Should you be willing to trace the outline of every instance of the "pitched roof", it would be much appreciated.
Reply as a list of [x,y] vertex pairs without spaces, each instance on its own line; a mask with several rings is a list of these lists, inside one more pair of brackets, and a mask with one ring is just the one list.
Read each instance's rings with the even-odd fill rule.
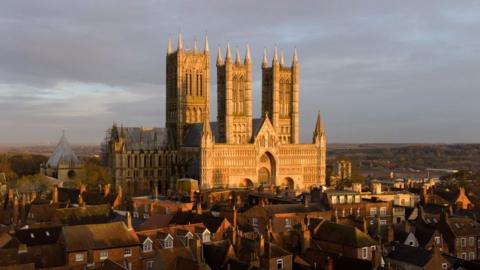
[[46,164],[51,167],[54,168],[58,167],[59,163],[61,162],[70,163],[75,165],[79,165],[80,161],[72,149],[65,135],[65,133],[63,133],[53,153],[49,158]]
[[264,208],[270,216],[275,214],[292,213],[304,213],[313,212],[326,211],[326,209],[324,205],[319,203],[311,203],[307,206],[306,206],[302,204],[273,204],[262,206],[258,206]]
[[163,148],[167,146],[168,142],[168,132],[166,128],[155,128],[133,127],[116,127],[118,134],[124,134],[125,138],[125,142],[127,150],[155,150]]
[[106,204],[101,205],[95,205],[82,207],[72,208],[62,208],[56,209],[56,216],[58,217],[62,224],[74,225],[94,223],[105,223],[110,221],[112,217],[112,211],[110,205]]
[[357,248],[362,247],[368,246],[372,246],[377,244],[375,240],[374,240],[367,234],[354,227],[335,223],[325,220],[318,225],[314,230],[313,239],[319,240]]
[[392,250],[387,256],[389,258],[393,260],[404,262],[408,264],[417,266],[422,267],[426,265],[429,262],[433,255],[432,252],[419,247],[415,247],[401,244],[396,244]]
[[63,227],[62,237],[65,245],[66,252],[89,250],[110,248],[134,246],[140,244],[138,237],[133,230],[129,230],[123,222],[113,222],[115,223],[94,224],[71,226],[67,226]]
[[455,217],[451,217],[447,218],[446,223],[447,223],[449,228],[455,236],[472,236],[476,235],[480,236],[480,223],[479,223],[471,218],[467,217],[459,217],[453,216]]
[[186,225],[196,223],[203,223],[207,227],[210,232],[215,233],[220,227],[222,223],[225,219],[224,217],[216,217],[208,213],[204,213],[200,215],[195,214],[191,212],[177,212],[170,221],[170,224]]
[[22,243],[26,244],[27,246],[40,245],[53,244],[57,242],[61,232],[61,227],[43,227],[41,228],[31,228],[18,230],[15,234],[15,237]]

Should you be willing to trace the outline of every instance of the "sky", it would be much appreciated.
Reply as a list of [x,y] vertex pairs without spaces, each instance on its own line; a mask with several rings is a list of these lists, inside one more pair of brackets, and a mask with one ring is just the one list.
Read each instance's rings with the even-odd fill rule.
[[260,117],[261,95],[261,56],[266,47],[271,61],[274,46],[285,50],[286,63],[291,63],[293,48],[298,47],[300,66],[300,115],[301,141],[310,142],[317,112],[321,111],[329,143],[437,143],[480,142],[480,1],[407,0],[403,1],[338,0],[296,1],[248,1],[215,0],[193,1],[48,0],[14,1],[0,0],[0,144],[57,143],[63,129],[73,144],[99,144],[103,138],[105,130],[114,122],[128,126],[163,127],[165,120],[165,60],[167,40],[170,35],[175,42],[177,33],[181,30],[185,46],[191,48],[196,37],[201,45],[204,35],[208,32],[211,54],[211,101],[212,121],[216,116],[216,79],[215,54],[217,46],[221,46],[224,53],[227,41],[234,48],[239,47],[243,58],[246,44],[250,44],[253,66],[254,94],[254,115]]

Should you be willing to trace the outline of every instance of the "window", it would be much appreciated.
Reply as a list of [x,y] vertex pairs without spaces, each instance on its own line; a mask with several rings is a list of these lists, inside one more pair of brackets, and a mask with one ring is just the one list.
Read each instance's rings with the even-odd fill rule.
[[469,245],[470,247],[474,247],[474,239],[475,241],[474,237],[469,237]]
[[170,237],[169,239],[166,239],[163,244],[164,248],[173,248],[173,241]]
[[336,204],[337,202],[337,197],[336,196],[332,196],[331,199],[332,204]]
[[292,226],[292,221],[291,220],[287,218],[286,220],[285,218],[285,227],[287,228],[291,228]]
[[360,203],[361,199],[361,197],[359,196],[355,196],[355,203]]
[[252,218],[251,222],[252,220],[252,226],[254,227],[258,227],[258,218]]
[[103,250],[101,251],[100,252],[100,260],[104,260],[108,258],[108,251],[104,250]]
[[475,252],[470,252],[469,255],[469,260],[474,260],[475,258]]
[[462,255],[460,257],[465,260],[467,259],[467,254],[468,253],[464,252],[460,254]]
[[149,205],[145,204],[144,207],[144,212],[149,212]]
[[143,244],[143,252],[151,252],[152,250],[152,241],[150,239],[146,239]]
[[148,219],[150,217],[148,213],[144,213],[143,216],[144,219]]
[[461,247],[466,247],[466,238],[461,238]]
[[204,231],[203,238],[203,243],[207,243],[211,241],[210,237],[210,235],[211,237],[210,232],[206,231],[205,233]]
[[283,270],[284,268],[284,263],[283,259],[277,259],[276,264],[277,264],[277,268],[275,269],[279,270]]
[[151,261],[147,261],[147,269],[153,269],[153,265],[154,261],[152,259]]
[[367,259],[368,257],[368,247],[363,247],[362,250],[362,259]]
[[376,207],[372,207],[371,209],[370,207],[370,216],[376,216],[377,212],[377,208]]
[[82,262],[84,259],[84,254],[80,253],[76,254],[75,255],[75,261],[78,262]]
[[442,263],[442,269],[447,269],[448,268],[448,264],[446,263]]
[[124,248],[124,257],[127,257],[132,256],[132,249],[130,248]]
[[387,208],[385,207],[381,207],[380,210],[380,215],[382,216],[386,216],[387,214]]
[[353,199],[353,196],[349,195],[348,197],[347,195],[347,203],[352,203]]
[[380,225],[387,225],[387,220],[380,220]]
[[439,236],[435,236],[434,240],[435,238],[435,242],[437,245],[440,244],[440,237]]
[[339,196],[339,200],[340,204],[346,203],[345,202],[345,197],[343,196]]
[[137,211],[134,211],[133,214],[133,218],[138,218],[139,216]]

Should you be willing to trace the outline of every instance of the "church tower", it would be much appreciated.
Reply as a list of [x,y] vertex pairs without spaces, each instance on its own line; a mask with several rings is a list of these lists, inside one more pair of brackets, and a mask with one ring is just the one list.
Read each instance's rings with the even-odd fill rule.
[[299,67],[297,49],[295,48],[291,67],[285,65],[283,50],[280,55],[280,60],[278,56],[277,48],[275,46],[272,65],[268,66],[267,54],[265,48],[262,64],[262,115],[268,114],[277,133],[282,143],[291,143],[295,144],[299,143]]
[[249,46],[247,45],[243,63],[241,62],[239,49],[236,50],[235,60],[232,62],[230,46],[228,43],[225,61],[222,60],[221,51],[219,47],[216,64],[217,66],[217,96],[218,114],[217,114],[219,141],[230,144],[244,144],[250,141],[252,134],[252,67]]
[[210,86],[209,82],[210,76],[210,56],[207,36],[205,36],[203,52],[198,50],[196,39],[191,49],[184,48],[181,33],[178,33],[177,51],[173,51],[172,46],[171,39],[169,38],[167,49],[166,63],[166,126],[175,145],[179,146],[183,144],[183,140],[185,128],[190,124],[197,123],[202,123],[205,118],[210,120],[210,111],[209,107],[210,101]]

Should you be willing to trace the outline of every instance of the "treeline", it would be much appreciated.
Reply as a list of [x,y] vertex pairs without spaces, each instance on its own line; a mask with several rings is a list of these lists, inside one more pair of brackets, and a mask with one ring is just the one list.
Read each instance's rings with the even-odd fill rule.
[[366,145],[349,149],[333,149],[328,152],[330,158],[334,158],[338,156],[348,157],[352,159],[361,162],[362,166],[396,168],[410,168],[414,169],[439,168],[477,171],[480,166],[480,144],[426,144],[418,145],[398,146],[392,144],[390,145],[373,145],[370,148]]
[[48,158],[44,156],[40,155],[35,155],[24,153],[4,153],[0,155],[0,173],[4,172],[8,182],[16,180],[25,176],[34,175],[40,173],[40,165],[48,160]]

